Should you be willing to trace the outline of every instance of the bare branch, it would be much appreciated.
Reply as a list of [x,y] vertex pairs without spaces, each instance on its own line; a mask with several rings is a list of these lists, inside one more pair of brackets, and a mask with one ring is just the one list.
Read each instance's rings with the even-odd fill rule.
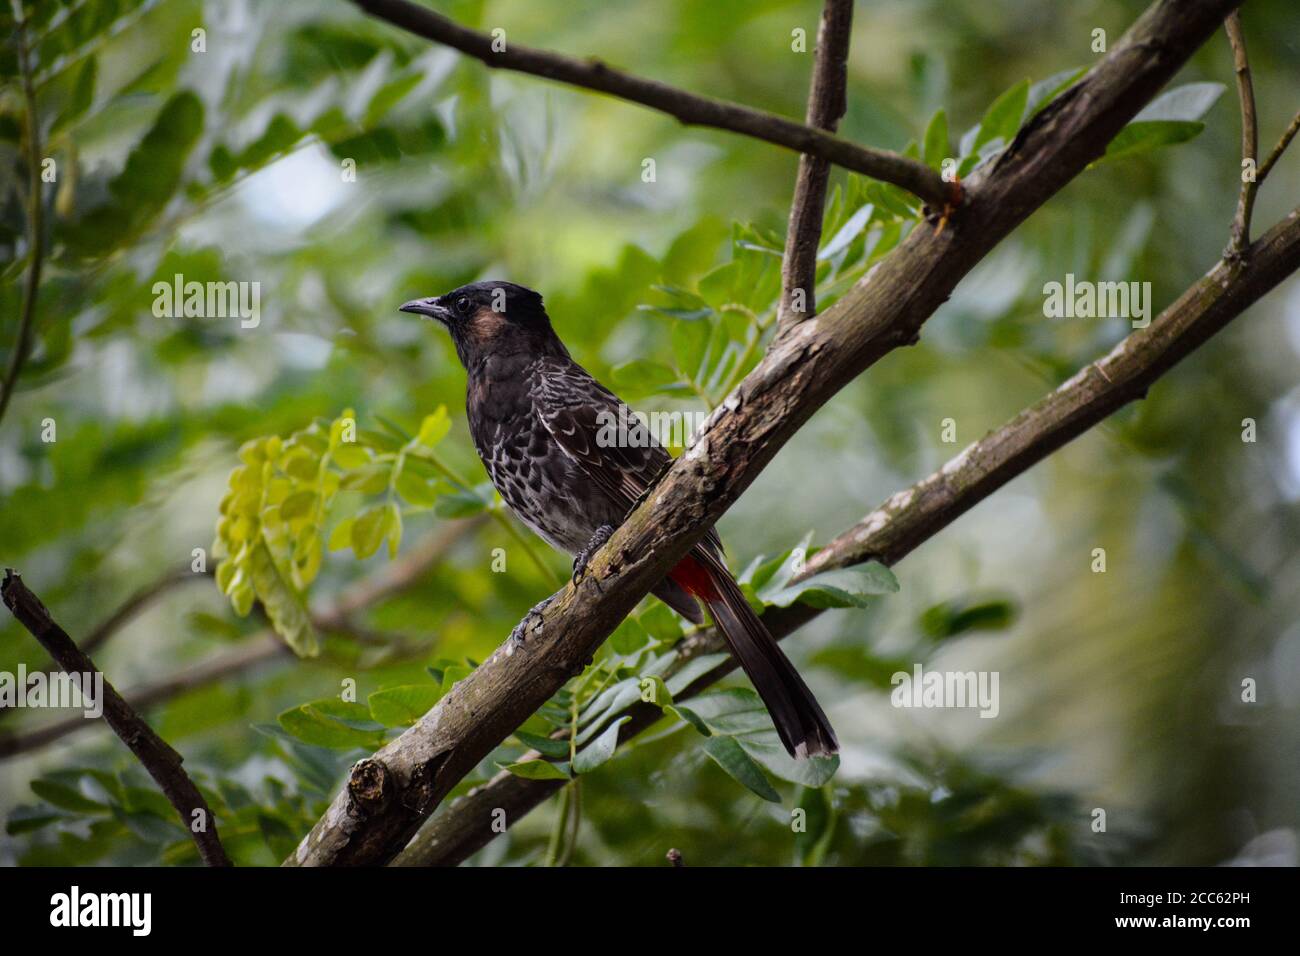
[[28,173],[27,217],[28,221],[28,265],[18,332],[0,388],[0,421],[3,418],[31,349],[40,281],[45,250],[43,211],[43,189],[41,177],[42,148],[40,138],[40,125],[27,43],[27,23],[19,0],[13,0],[17,34],[17,54],[21,88],[25,105],[24,113],[25,129],[24,139],[26,164]]
[[[1257,242],[1241,270],[1221,263],[1160,314],[1146,330],[1134,334],[1044,398],[952,459],[941,469],[889,499],[810,558],[798,578],[872,559],[891,565],[1058,448],[1145,393],[1160,376],[1300,267],[1300,208]],[[495,838],[501,811],[509,827],[565,785],[561,780],[529,780],[503,771],[435,815],[392,863],[399,866],[450,866],[462,862]],[[670,674],[679,672],[690,660],[726,649],[719,635],[711,628],[696,632],[681,645]],[[771,632],[780,639],[822,612],[797,604],[789,608],[771,608],[763,617]],[[620,745],[663,717],[657,706],[638,704],[603,719],[607,725],[626,715],[632,719],[619,731]],[[697,679],[674,699],[685,701],[718,681],[735,667],[730,659]],[[542,758],[533,751],[521,760]]]
[[[391,563],[345,590],[334,607],[312,616],[313,624],[321,631],[347,634],[367,642],[372,637],[351,624],[352,616],[414,586],[428,570],[439,562],[456,542],[469,532],[482,526],[486,519],[482,515],[447,523],[425,537]],[[296,659],[281,639],[268,630],[250,638],[238,648],[211,658],[180,672],[129,690],[124,695],[134,709],[142,710],[272,661],[286,663]],[[0,737],[0,759],[43,748],[68,735],[96,725],[77,716],[52,722],[24,732]]]
[[513,655],[502,649],[456,685],[413,727],[356,766],[343,789],[286,863],[290,865],[356,865],[388,862],[397,854],[451,789],[589,660],[598,646],[748,487],[789,438],[843,386],[892,349],[916,341],[920,328],[969,270],[1022,221],[1103,152],[1106,145],[1211,34],[1240,0],[1158,0],[1086,75],[1030,121],[1000,155],[973,174],[961,220],[945,230],[913,229],[905,240],[827,312],[795,327],[777,343],[713,414],[693,444],[652,489],[590,562],[580,585],[568,585],[545,610],[529,641]]
[[[800,158],[795,190],[789,220],[782,269],[782,294],[778,312],[778,331],[815,313],[816,259],[821,236],[826,190],[830,172],[830,162],[804,153]],[[852,26],[853,0],[826,0],[820,23],[806,117],[806,125],[833,133],[846,111],[847,64]]]
[[[1253,164],[1258,160],[1258,138],[1255,100],[1245,40],[1238,11],[1234,10],[1223,22],[1233,52],[1234,68],[1242,114],[1242,159]],[[1258,183],[1257,169],[1254,174],[1248,177],[1242,183],[1227,252],[1230,257],[1239,257],[1250,242],[1250,224]]]
[[1264,181],[1280,157],[1300,130],[1300,112],[1297,112],[1267,158],[1258,168],[1256,180],[1257,187]]
[[105,720],[143,765],[180,815],[182,825],[191,835],[204,862],[209,866],[231,866],[218,835],[216,820],[205,800],[182,766],[183,758],[161,738],[125,701],[59,625],[53,621],[43,604],[24,584],[14,569],[7,569],[0,589],[5,604],[19,621],[42,645],[65,672],[82,679],[82,694],[93,693],[83,682],[90,680],[102,681],[101,703]]
[[583,60],[520,45],[463,27],[438,13],[405,0],[353,0],[364,11],[416,35],[453,48],[482,61],[487,67],[508,69],[607,94],[671,115],[684,124],[727,130],[818,157],[879,180],[894,184],[933,204],[942,205],[950,196],[950,186],[925,164],[893,152],[861,146],[766,111],[693,94],[670,85],[628,74],[594,58]]

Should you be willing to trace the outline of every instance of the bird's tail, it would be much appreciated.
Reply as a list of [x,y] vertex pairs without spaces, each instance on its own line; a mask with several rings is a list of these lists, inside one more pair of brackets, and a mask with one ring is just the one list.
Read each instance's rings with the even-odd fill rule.
[[833,729],[811,691],[746,600],[739,586],[719,560],[707,553],[704,562],[688,555],[673,571],[671,577],[705,603],[732,651],[771,715],[780,739],[789,753],[796,758],[837,753],[838,745]]

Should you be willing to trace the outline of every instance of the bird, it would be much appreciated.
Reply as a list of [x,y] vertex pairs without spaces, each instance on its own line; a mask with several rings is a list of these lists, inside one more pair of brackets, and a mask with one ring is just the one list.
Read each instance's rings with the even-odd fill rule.
[[[470,283],[440,296],[412,300],[400,306],[402,312],[426,317],[445,327],[467,375],[466,412],[473,444],[494,486],[516,516],[547,543],[573,557],[574,579],[580,582],[591,558],[673,460],[626,404],[574,360],[554,329],[539,292],[511,282],[493,280]],[[786,751],[796,759],[837,753],[836,735],[817,700],[750,605],[726,564],[720,537],[713,527],[651,592],[693,624],[704,624],[701,601],[767,708]],[[540,602],[512,633],[511,642],[526,640],[528,619],[539,615],[553,597]]]

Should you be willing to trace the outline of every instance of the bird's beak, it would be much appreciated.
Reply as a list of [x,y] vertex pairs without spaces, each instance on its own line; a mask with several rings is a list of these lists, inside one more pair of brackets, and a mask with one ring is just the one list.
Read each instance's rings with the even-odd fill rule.
[[400,306],[399,311],[420,315],[435,319],[446,324],[450,317],[449,311],[434,298],[425,298],[409,301]]

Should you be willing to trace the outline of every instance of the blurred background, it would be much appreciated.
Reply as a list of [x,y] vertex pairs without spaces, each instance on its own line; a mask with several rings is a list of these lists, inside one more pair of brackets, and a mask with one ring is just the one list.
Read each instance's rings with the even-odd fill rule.
[[[486,495],[463,419],[464,376],[446,336],[395,307],[482,277],[508,278],[539,290],[574,356],[641,410],[706,410],[761,352],[797,162],[794,154],[587,93],[484,67],[371,20],[343,1],[28,0],[35,92],[44,146],[59,174],[45,189],[49,236],[32,355],[0,427],[0,565],[16,567],[74,638],[83,639],[140,589],[171,579],[92,655],[118,689],[154,688],[147,716],[211,793],[227,847],[239,863],[275,864],[316,819],[352,762],[394,731],[341,715],[354,737],[307,732],[285,716],[355,680],[359,695],[444,681],[486,656],[569,568]],[[772,772],[777,802],[745,789],[708,758],[690,726],[670,721],[582,780],[581,825],[562,856],[575,865],[661,865],[672,846],[691,864],[1295,864],[1300,758],[1300,283],[1288,281],[1125,410],[987,500],[895,567],[899,591],[823,615],[785,643],[840,732],[839,771],[816,791],[811,833],[791,833],[790,812],[811,794]],[[1227,83],[1192,141],[1097,165],[1051,201],[965,280],[913,348],[894,352],[819,411],[719,525],[734,568],[830,538],[1070,376],[1127,334],[1124,319],[1045,319],[1042,284],[1076,278],[1150,281],[1156,313],[1215,263],[1227,240],[1240,178],[1240,120],[1228,42],[1220,32],[1175,81]],[[319,657],[270,652],[259,611],[241,619],[208,575],[190,573],[195,548],[210,549],[240,445],[355,413],[375,455],[415,434],[440,405],[450,420],[425,491],[401,496],[399,562],[420,547],[440,552],[409,586],[323,633]],[[920,142],[940,109],[956,143],[1003,91],[1091,65],[1096,28],[1115,41],[1145,6],[1139,1],[885,0],[856,7],[844,137],[893,150]],[[462,23],[786,115],[802,118],[820,6],[815,0],[473,1],[432,4]],[[196,863],[192,847],[127,751],[98,721],[45,734],[71,712],[0,710],[0,864]],[[8,10],[0,133],[0,359],[9,364],[28,256],[22,90]],[[909,209],[836,170],[819,306],[825,307],[910,225]],[[1264,152],[1300,106],[1300,8],[1288,0],[1251,0],[1244,12]],[[310,573],[291,574],[298,598],[325,613],[354,582],[385,571],[389,549],[358,547],[354,528],[378,489],[346,477],[322,527],[353,521]],[[1000,713],[892,708],[888,674],[923,666],[999,673]],[[261,322],[245,329],[237,318],[156,316],[154,282],[258,282]],[[556,797],[473,858],[484,865],[555,862]],[[1256,234],[1290,210],[1300,192],[1300,154],[1290,152],[1260,192]],[[5,614],[0,622],[0,671],[50,668],[37,643]],[[645,605],[646,655],[667,649],[681,627]],[[744,260],[762,273],[747,289],[718,292],[720,268]],[[514,740],[479,769],[480,782],[522,751]],[[637,665],[606,650],[612,675]]]

